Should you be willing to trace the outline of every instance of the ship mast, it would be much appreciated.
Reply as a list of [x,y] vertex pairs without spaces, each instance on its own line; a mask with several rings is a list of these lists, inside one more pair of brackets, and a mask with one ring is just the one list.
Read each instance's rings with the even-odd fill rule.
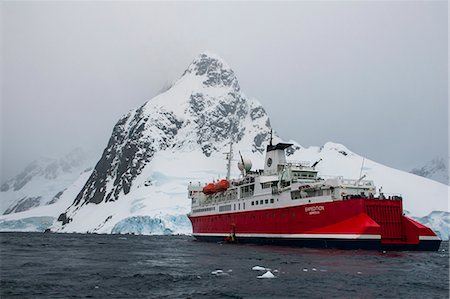
[[228,160],[227,165],[227,172],[226,179],[229,180],[230,178],[231,166],[232,156],[233,158],[232,140],[230,143],[230,147],[229,152],[225,153],[226,155],[226,159]]

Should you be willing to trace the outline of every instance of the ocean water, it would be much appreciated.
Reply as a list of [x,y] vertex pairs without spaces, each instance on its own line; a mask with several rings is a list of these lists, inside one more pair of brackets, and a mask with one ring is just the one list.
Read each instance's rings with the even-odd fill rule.
[[[188,236],[151,236],[72,234],[14,233],[0,233],[1,273],[0,298],[366,298],[449,298],[449,242],[444,242],[438,252],[386,252],[355,250],[312,249],[280,246],[207,243],[200,242]],[[255,266],[270,268],[276,277],[271,279],[256,278],[266,272],[251,270]],[[216,270],[223,270],[218,276],[211,273]]]

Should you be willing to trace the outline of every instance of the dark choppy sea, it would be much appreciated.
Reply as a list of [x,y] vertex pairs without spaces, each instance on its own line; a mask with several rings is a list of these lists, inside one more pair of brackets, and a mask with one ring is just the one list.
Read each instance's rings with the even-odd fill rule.
[[[443,244],[438,252],[399,252],[355,251],[252,245],[241,245],[206,243],[199,242],[188,236],[85,235],[79,234],[5,233],[1,233],[1,298],[335,298],[449,298],[449,264],[448,241]],[[263,272],[251,270],[256,265],[271,268],[277,277],[273,279],[257,279]],[[222,275],[210,274],[217,269],[224,270]]]

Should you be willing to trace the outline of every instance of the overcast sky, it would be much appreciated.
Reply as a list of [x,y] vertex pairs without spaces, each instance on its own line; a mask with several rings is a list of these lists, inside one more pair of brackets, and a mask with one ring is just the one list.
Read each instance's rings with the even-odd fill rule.
[[405,170],[421,165],[434,157],[448,158],[448,10],[446,1],[438,2],[354,2],[182,2],[24,2],[2,1],[1,6],[1,151],[1,181],[18,173],[30,161],[41,156],[60,156],[80,145],[99,156],[108,141],[113,126],[120,116],[155,96],[165,84],[179,77],[196,55],[205,50],[218,54],[234,69],[244,93],[259,100],[265,107],[277,132],[286,140],[293,139],[304,146],[321,145],[328,141],[342,143],[352,151],[384,164]]

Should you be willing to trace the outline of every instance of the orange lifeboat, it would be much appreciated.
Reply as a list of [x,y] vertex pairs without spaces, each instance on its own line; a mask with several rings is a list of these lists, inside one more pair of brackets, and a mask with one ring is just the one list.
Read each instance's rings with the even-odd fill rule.
[[230,184],[228,180],[222,179],[224,180],[221,180],[214,185],[216,193],[217,192],[224,191],[228,189],[230,186]]
[[212,194],[216,192],[215,189],[215,184],[213,183],[209,183],[211,184],[207,184],[203,189],[203,193],[206,194]]

